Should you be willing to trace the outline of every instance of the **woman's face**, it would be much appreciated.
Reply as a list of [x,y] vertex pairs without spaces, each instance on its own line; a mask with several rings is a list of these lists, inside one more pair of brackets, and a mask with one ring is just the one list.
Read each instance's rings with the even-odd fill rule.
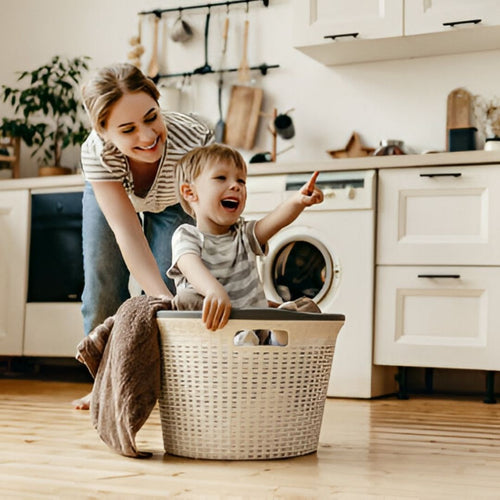
[[154,163],[161,159],[166,139],[166,127],[160,113],[158,104],[151,96],[144,92],[140,92],[124,94],[112,107],[103,136],[105,140],[112,143],[125,155],[132,160],[143,163]]

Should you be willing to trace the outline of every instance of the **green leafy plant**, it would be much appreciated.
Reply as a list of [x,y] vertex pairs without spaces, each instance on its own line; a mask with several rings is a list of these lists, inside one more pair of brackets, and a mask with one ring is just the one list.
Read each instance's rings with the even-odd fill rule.
[[84,74],[88,69],[89,57],[85,56],[71,59],[55,55],[50,62],[31,71],[21,71],[17,82],[23,82],[24,86],[16,88],[3,85],[0,95],[3,101],[12,105],[16,118],[3,118],[0,124],[0,133],[5,136],[18,137],[29,147],[34,147],[31,157],[40,153],[39,162],[54,166],[61,166],[62,151],[69,146],[82,144],[88,134],[89,130],[82,118],[84,116],[83,107],[78,96],[78,90]]

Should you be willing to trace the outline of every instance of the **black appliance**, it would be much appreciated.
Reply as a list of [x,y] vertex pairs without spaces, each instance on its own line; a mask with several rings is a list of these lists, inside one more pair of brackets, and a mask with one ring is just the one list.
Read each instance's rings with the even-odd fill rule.
[[59,302],[80,301],[84,283],[83,270],[82,239],[82,192],[66,192],[64,193],[53,193],[33,194],[31,208],[31,231],[28,286],[28,302]]

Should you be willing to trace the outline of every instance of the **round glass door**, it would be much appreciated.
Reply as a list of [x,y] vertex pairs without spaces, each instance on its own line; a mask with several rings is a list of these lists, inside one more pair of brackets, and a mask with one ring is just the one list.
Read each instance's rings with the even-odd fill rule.
[[333,272],[332,261],[328,252],[324,246],[315,240],[296,239],[283,243],[276,251],[270,268],[273,288],[283,301],[291,301],[305,296],[314,299],[317,304],[325,295],[332,286],[337,286],[334,282],[337,273]]

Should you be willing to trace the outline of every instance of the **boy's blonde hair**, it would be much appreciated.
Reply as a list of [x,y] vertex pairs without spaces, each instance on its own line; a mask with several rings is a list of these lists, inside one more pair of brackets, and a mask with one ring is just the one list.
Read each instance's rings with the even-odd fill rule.
[[93,128],[101,135],[106,128],[108,118],[114,104],[125,94],[143,92],[152,97],[157,103],[160,95],[158,90],[154,82],[143,74],[138,68],[131,64],[127,63],[118,63],[101,68],[82,86],[81,91],[85,108],[89,116]]
[[205,166],[213,162],[233,164],[238,170],[242,170],[246,176],[247,170],[247,166],[241,154],[236,150],[228,146],[217,143],[209,145],[195,148],[183,156],[176,165],[176,192],[182,207],[186,213],[195,218],[195,214],[190,205],[183,197],[180,191],[181,184],[192,184],[195,179],[199,176]]

